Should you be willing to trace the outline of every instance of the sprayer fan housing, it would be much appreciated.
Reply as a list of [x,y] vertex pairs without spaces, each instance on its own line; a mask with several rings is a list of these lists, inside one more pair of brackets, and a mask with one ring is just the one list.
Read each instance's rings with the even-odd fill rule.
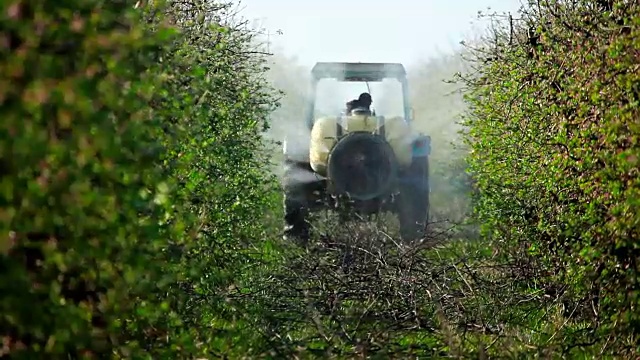
[[341,138],[332,149],[329,155],[327,173],[332,192],[337,195],[346,195],[353,200],[365,201],[388,196],[393,190],[397,180],[398,165],[393,150],[386,140],[378,135],[367,132],[352,132]]

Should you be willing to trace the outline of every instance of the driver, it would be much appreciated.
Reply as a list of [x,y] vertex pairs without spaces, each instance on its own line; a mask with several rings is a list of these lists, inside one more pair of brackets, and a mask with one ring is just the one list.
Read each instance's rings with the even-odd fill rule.
[[370,110],[370,106],[372,102],[372,98],[370,94],[366,92],[362,93],[361,93],[357,101],[360,106],[368,110]]
[[372,102],[371,94],[365,92],[361,94],[358,98],[347,102],[346,107],[346,114],[350,114],[354,112],[361,114],[365,113],[367,114],[371,114],[370,106]]
[[357,100],[358,99],[353,99],[355,100],[351,100],[346,103],[346,109],[345,114],[347,115],[351,114],[352,110],[357,107],[358,107]]

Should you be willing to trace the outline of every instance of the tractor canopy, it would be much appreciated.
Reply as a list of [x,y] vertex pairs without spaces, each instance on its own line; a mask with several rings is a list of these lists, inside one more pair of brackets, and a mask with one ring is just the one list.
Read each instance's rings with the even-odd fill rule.
[[339,81],[355,81],[378,82],[388,78],[393,78],[402,81],[406,81],[406,72],[404,66],[398,63],[357,63],[335,62],[319,62],[312,68],[312,75],[315,80],[330,78],[336,79]]
[[370,94],[373,99],[372,109],[379,115],[387,117],[403,117],[408,123],[412,117],[412,111],[410,106],[406,73],[404,66],[399,63],[364,63],[342,62],[317,62],[311,71],[312,77],[306,115],[306,121],[310,130],[318,118],[325,116],[338,116],[345,108],[346,102],[356,98],[362,93],[366,92]]

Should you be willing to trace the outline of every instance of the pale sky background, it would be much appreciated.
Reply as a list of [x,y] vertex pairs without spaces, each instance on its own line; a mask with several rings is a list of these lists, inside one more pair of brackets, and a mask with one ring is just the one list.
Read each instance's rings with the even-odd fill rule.
[[[254,26],[263,28],[274,34],[270,36],[273,51],[279,52],[291,57],[296,57],[302,65],[310,66],[319,61],[399,62],[408,65],[451,51],[464,39],[477,35],[482,25],[477,18],[478,11],[511,12],[515,14],[522,0],[322,0],[318,1],[302,0],[240,0],[241,16],[254,22]],[[283,35],[275,34],[279,29]]]

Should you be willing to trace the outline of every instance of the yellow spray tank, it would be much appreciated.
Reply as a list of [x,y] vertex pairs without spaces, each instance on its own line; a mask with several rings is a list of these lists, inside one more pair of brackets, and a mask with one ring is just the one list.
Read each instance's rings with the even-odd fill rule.
[[[406,123],[402,117],[383,118],[370,115],[352,115],[341,117],[326,117],[318,119],[314,124],[311,131],[310,147],[309,151],[310,165],[314,171],[323,176],[327,176],[327,164],[331,151],[339,139],[339,123],[342,128],[342,137],[352,132],[365,132],[379,134],[384,133],[384,137],[392,148],[398,164],[401,168],[408,167],[412,161],[412,132],[410,126]],[[384,126],[384,131],[380,128]]]

